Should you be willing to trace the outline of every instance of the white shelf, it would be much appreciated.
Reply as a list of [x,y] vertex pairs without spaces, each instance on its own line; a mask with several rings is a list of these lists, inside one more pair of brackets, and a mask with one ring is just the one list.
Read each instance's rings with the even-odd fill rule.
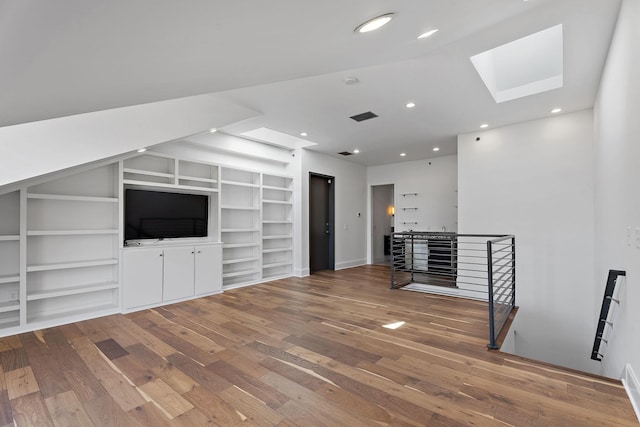
[[292,224],[293,222],[294,221],[286,220],[262,220],[263,224]]
[[20,305],[18,301],[10,301],[6,302],[0,302],[0,313],[2,313],[19,310],[20,309]]
[[29,292],[27,295],[27,301],[32,301],[51,298],[87,293],[118,288],[119,284],[115,282],[102,282],[104,283],[99,283],[83,285],[57,289],[58,290],[48,290]]
[[247,270],[232,272],[223,274],[223,278],[228,278],[242,276],[250,275],[259,273],[259,270],[255,269],[250,269],[252,270]]
[[85,318],[94,318],[112,314],[118,313],[119,309],[117,304],[105,304],[101,305],[95,305],[74,309],[60,309],[48,311],[44,313],[32,313],[27,315],[27,322],[30,324],[41,322],[46,324],[50,324],[55,321],[68,318],[74,321],[78,318],[82,319]]
[[216,188],[203,187],[195,186],[190,186],[177,184],[159,183],[147,181],[131,180],[123,180],[123,184],[132,185],[147,187],[165,188],[169,189],[182,190],[189,190],[207,192],[215,193],[219,190]]
[[255,188],[259,188],[259,184],[247,183],[235,181],[221,180],[221,184],[248,187]]
[[222,229],[221,232],[224,233],[246,232],[258,232],[261,230],[258,228],[232,228],[228,229]]
[[241,258],[225,260],[223,261],[223,265],[227,265],[232,264],[247,262],[257,261],[260,259],[257,257],[248,257],[246,258]]
[[50,194],[41,194],[31,193],[27,194],[27,198],[32,199],[52,200],[69,201],[93,202],[110,203],[118,203],[118,198],[108,197],[79,196],[64,195]]
[[224,205],[226,206],[221,206],[221,209],[230,210],[244,210],[255,211],[259,211],[260,209],[259,207],[241,206],[236,206]]
[[156,177],[173,178],[175,177],[175,175],[171,173],[154,172],[152,171],[138,169],[128,168],[124,168],[123,171],[125,173],[135,174],[140,175],[144,175]]
[[268,204],[279,204],[288,205],[292,205],[292,202],[288,201],[271,200],[263,199],[262,202]]
[[284,187],[280,187],[274,186],[263,185],[263,189],[274,190],[288,192],[292,192],[293,190],[289,188]]
[[20,240],[20,236],[18,235],[0,235],[0,241],[18,241]]
[[14,275],[0,275],[0,284],[7,283],[19,282],[20,280],[20,276],[16,274]]
[[267,264],[263,265],[263,269],[265,269],[277,267],[288,266],[292,265],[292,263],[288,261],[286,262],[282,262]]
[[284,252],[288,252],[292,251],[292,248],[271,248],[269,249],[264,249],[262,252],[263,254],[272,253]]
[[118,259],[106,259],[104,260],[83,261],[79,262],[60,263],[48,264],[44,264],[27,266],[27,272],[32,272],[45,271],[67,269],[79,268],[88,267],[109,265],[113,265],[118,264]]
[[252,242],[248,242],[246,243],[237,243],[223,244],[223,249],[230,248],[237,248],[254,247],[258,247],[259,245],[258,243]]
[[0,328],[7,328],[13,326],[19,326],[19,318],[17,313],[13,316],[15,317],[0,318]]
[[118,229],[111,229],[95,230],[87,229],[85,230],[33,230],[27,231],[27,236],[56,236],[79,235],[114,235],[118,234]]
[[179,176],[178,179],[181,180],[199,182],[211,183],[215,183],[219,182],[215,179],[209,178],[203,178],[191,176]]
[[263,240],[284,239],[290,239],[293,237],[290,235],[270,235],[268,236],[263,236]]

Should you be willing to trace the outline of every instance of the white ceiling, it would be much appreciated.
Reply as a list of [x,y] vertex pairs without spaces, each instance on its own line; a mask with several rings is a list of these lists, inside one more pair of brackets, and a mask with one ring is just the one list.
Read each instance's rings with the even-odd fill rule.
[[[619,0],[342,0],[305,1],[297,0],[190,0],[184,3],[173,0],[0,0],[0,126],[29,122],[206,93],[218,93],[220,97],[261,112],[261,117],[222,130],[235,135],[261,126],[296,137],[304,130],[316,150],[330,154],[359,147],[362,152],[347,159],[369,165],[432,157],[434,145],[441,148],[437,155],[454,154],[456,134],[476,131],[483,121],[494,127],[545,117],[558,105],[568,112],[592,107],[619,6]],[[468,58],[476,54],[560,23],[564,29],[564,88],[496,105]],[[389,12],[397,14],[390,24],[371,34],[354,34],[353,29],[367,19]],[[371,110],[380,117],[360,123],[349,120],[349,116]],[[435,27],[441,30],[431,38],[416,40],[418,34]],[[344,77],[356,76],[361,83],[346,86]],[[418,104],[409,111],[403,106],[410,100]]]

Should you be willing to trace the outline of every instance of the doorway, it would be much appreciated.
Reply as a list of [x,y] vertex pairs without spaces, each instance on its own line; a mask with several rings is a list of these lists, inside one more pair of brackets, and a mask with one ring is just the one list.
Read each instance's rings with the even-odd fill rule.
[[372,246],[371,251],[373,264],[391,265],[391,235],[394,229],[394,221],[395,217],[394,206],[394,184],[388,184],[386,185],[377,185],[371,187],[371,202],[372,234],[371,242]]
[[334,270],[335,266],[334,251],[335,240],[334,237],[334,221],[335,217],[334,206],[334,195],[335,177],[310,173],[309,178],[309,239],[310,273],[323,270]]

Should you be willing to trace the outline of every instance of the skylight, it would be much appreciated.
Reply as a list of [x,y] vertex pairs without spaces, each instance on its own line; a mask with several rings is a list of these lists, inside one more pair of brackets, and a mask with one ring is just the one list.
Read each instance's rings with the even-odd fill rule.
[[560,24],[476,55],[470,58],[477,71],[496,102],[499,103],[563,87],[563,28]]

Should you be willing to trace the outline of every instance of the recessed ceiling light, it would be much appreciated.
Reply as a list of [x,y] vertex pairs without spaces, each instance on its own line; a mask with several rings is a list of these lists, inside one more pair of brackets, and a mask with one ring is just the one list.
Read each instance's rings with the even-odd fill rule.
[[550,111],[550,112],[554,114],[561,112],[563,110],[560,108],[555,108]]
[[306,132],[302,132],[301,131],[300,136],[304,137],[308,136],[308,133]]
[[405,155],[406,157],[406,153],[400,153],[400,156],[404,157]]
[[388,13],[371,19],[358,26],[354,31],[358,33],[364,33],[376,30],[388,23],[393,17],[394,13]]
[[480,128],[484,128],[483,129],[488,127],[490,125],[486,124],[482,124],[481,126],[480,124]]
[[147,148],[140,148],[142,149],[138,149],[137,152],[140,153],[147,151]]
[[210,134],[211,133],[213,133],[217,132],[217,129],[216,128],[213,128],[209,129]]
[[360,153],[360,150],[359,149],[355,149],[354,148],[353,153],[356,154]]
[[434,147],[433,150],[435,152],[439,151],[440,150],[439,147]]
[[431,30],[426,32],[418,36],[417,39],[421,39],[426,38],[431,36],[440,30],[436,29],[433,29]]
[[413,102],[409,102],[406,104],[406,108],[413,108],[417,105]]

